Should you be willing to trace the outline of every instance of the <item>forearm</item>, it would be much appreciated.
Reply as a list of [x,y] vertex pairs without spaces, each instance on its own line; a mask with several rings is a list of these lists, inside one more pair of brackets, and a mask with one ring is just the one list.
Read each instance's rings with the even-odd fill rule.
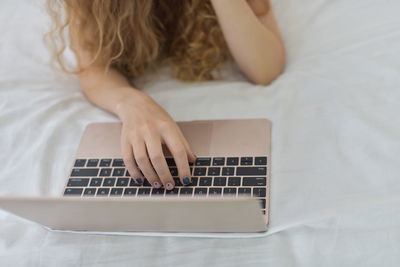
[[143,93],[132,87],[127,79],[122,74],[115,70],[111,69],[105,73],[103,68],[97,67],[92,67],[79,74],[80,83],[84,93],[90,102],[120,117],[120,109],[122,104],[126,103],[126,100],[131,99],[136,97],[140,97]]
[[268,84],[273,80],[282,72],[284,64],[284,51],[282,42],[278,34],[261,22],[250,7],[246,0],[211,0],[213,5],[230,51],[234,59],[244,74],[253,82],[259,84]]
[[116,115],[121,118],[121,106],[128,101],[145,94],[132,87],[127,78],[122,73],[110,67],[107,71],[105,64],[98,63],[94,64],[90,64],[93,59],[93,55],[92,51],[85,49],[79,41],[78,33],[79,25],[76,20],[70,27],[70,36],[72,44],[72,49],[75,53],[78,64],[78,68],[81,70],[78,76],[82,90],[89,101],[98,106]]

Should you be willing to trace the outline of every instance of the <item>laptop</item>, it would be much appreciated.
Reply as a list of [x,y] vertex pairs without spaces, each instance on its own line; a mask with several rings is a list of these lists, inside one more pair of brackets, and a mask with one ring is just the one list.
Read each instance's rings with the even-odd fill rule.
[[193,183],[187,186],[181,184],[173,158],[167,148],[163,147],[165,158],[176,184],[174,190],[155,189],[146,181],[143,185],[136,184],[127,171],[121,156],[120,141],[121,123],[94,123],[87,126],[84,132],[65,185],[59,197],[29,197],[7,196],[0,197],[0,207],[16,215],[38,223],[53,230],[108,232],[182,232],[205,233],[246,233],[267,231],[269,219],[270,177],[270,157],[271,123],[265,119],[237,119],[233,120],[212,120],[177,122],[197,158],[190,166]]

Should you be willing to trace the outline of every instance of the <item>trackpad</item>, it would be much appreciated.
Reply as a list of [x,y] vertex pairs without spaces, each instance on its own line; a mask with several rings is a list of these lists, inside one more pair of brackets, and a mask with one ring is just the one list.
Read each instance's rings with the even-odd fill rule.
[[[203,121],[196,122],[190,121],[192,122],[177,122],[177,123],[190,146],[194,154],[201,156],[204,155],[211,155],[211,144],[213,128],[213,122]],[[170,156],[171,155],[168,150],[165,146],[163,146],[165,155]]]

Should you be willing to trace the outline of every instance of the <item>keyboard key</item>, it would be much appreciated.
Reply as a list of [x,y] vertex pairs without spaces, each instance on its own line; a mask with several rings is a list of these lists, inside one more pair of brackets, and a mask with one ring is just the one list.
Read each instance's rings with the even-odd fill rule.
[[96,188],[86,188],[84,191],[83,195],[86,196],[94,196],[96,192]]
[[196,176],[202,176],[206,175],[206,168],[195,168],[194,171],[193,175]]
[[256,175],[254,176],[266,175],[267,171],[267,168],[265,167],[237,167],[236,174],[237,175],[243,176],[246,175]]
[[129,178],[118,178],[116,185],[117,186],[128,186],[129,180]]
[[197,186],[198,182],[198,177],[192,177],[191,182],[192,182],[191,185],[193,186]]
[[95,187],[101,186],[102,182],[103,182],[103,178],[92,178],[90,182],[90,186]]
[[166,158],[167,165],[170,166],[176,166],[176,164],[173,158]]
[[228,186],[240,186],[241,184],[241,177],[229,177],[228,180]]
[[74,167],[84,167],[86,162],[86,159],[76,159],[74,165]]
[[83,191],[83,189],[81,188],[66,188],[64,192],[64,196],[81,196],[81,195]]
[[180,180],[179,178],[173,178],[174,182],[175,182],[175,186],[183,186],[183,185]]
[[151,188],[139,188],[138,193],[138,197],[139,195],[142,196],[149,196],[151,191]]
[[125,170],[124,168],[115,168],[113,172],[112,176],[124,176]]
[[255,163],[253,164],[258,165],[267,165],[267,157],[255,157]]
[[96,168],[87,168],[83,169],[77,168],[73,168],[75,169],[72,169],[71,177],[82,177],[93,176],[97,176],[99,170]]
[[137,188],[125,188],[124,192],[124,196],[135,196],[137,191]]
[[176,168],[170,168],[171,175],[174,176],[178,176],[178,169]]
[[99,188],[97,191],[96,197],[97,196],[108,196],[110,189],[108,188]]
[[132,187],[138,187],[142,185],[137,183],[136,182],[135,180],[131,178],[130,181],[129,186]]
[[264,177],[244,177],[243,180],[243,186],[266,186],[266,178]]
[[111,161],[113,160],[109,159],[101,159],[100,164],[101,167],[110,167],[111,165]]
[[245,194],[249,194],[250,196],[251,192],[251,188],[239,188],[238,190],[238,194],[242,195]]
[[106,177],[111,175],[112,169],[110,168],[102,168],[100,172],[100,175],[98,176],[102,176]]
[[210,177],[201,177],[199,181],[199,186],[211,186],[212,180],[212,178]]
[[103,184],[103,186],[107,187],[111,187],[114,186],[116,179],[117,178],[105,178]]
[[97,167],[99,162],[99,159],[89,159],[87,163],[87,167]]
[[226,177],[214,177],[214,181],[213,186],[226,186]]
[[87,186],[89,182],[89,178],[70,178],[68,181],[68,182],[67,186],[72,187],[85,187]]
[[196,187],[194,193],[194,195],[205,196],[207,195],[208,188]]
[[123,188],[112,188],[111,191],[110,196],[121,196],[123,192]]
[[227,175],[225,176],[234,175],[235,168],[233,167],[223,167],[222,170],[222,175]]
[[213,159],[213,164],[211,165],[216,166],[224,166],[225,164],[225,158],[223,157],[216,157],[214,158]]
[[236,195],[237,189],[235,188],[230,187],[226,187],[225,189],[224,187],[223,193],[224,191],[224,195]]
[[266,188],[264,187],[260,188],[253,188],[253,196],[256,197],[261,197],[265,198],[266,196]]
[[164,195],[165,189],[163,188],[153,188],[152,191],[153,192],[150,194],[155,195],[161,196]]
[[131,175],[130,175],[128,170],[126,170],[125,176],[127,177],[131,177]]
[[212,187],[210,187],[209,190],[209,195],[213,195],[213,196],[217,195],[221,195],[222,193],[222,188]]
[[211,158],[207,157],[205,158],[197,158],[195,164],[197,166],[210,166],[211,164]]
[[265,209],[266,207],[266,199],[260,199],[259,202],[262,209]]
[[151,187],[151,185],[147,179],[145,179],[143,183],[143,186],[146,187]]
[[252,165],[253,163],[253,158],[251,157],[241,157],[241,160],[240,165]]
[[206,175],[211,176],[216,176],[220,175],[221,172],[221,168],[219,167],[210,167],[208,170],[208,174]]
[[193,188],[189,187],[185,187],[180,189],[180,194],[178,195],[184,195],[189,196],[190,194],[190,197],[193,193]]
[[172,190],[168,190],[165,192],[165,196],[174,196],[178,195],[179,191],[179,188],[173,188]]
[[237,157],[229,157],[228,156],[226,165],[231,166],[235,166],[239,165],[239,158]]
[[125,165],[123,161],[123,159],[114,159],[113,162],[112,166],[115,167],[125,167]]

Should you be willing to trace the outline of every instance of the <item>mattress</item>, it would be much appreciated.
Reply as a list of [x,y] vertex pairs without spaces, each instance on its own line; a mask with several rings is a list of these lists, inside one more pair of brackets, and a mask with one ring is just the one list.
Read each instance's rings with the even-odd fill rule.
[[[157,233],[133,235],[95,235],[48,231],[40,226],[0,210],[0,266],[259,266],[399,266],[400,258],[400,115],[400,31],[399,0],[355,0],[276,0],[272,2],[285,42],[288,57],[285,73],[269,86],[253,86],[233,67],[224,69],[225,80],[188,84],[171,79],[166,68],[144,81],[137,80],[138,86],[152,97],[178,121],[205,119],[267,118],[272,121],[272,163],[270,229],[265,235],[251,236],[170,235]],[[115,122],[117,118],[89,103],[83,95],[76,77],[54,70],[50,65],[50,55],[41,38],[49,22],[44,10],[42,0],[1,0],[0,8],[0,195],[60,195],[80,137],[86,125],[92,122]]]

